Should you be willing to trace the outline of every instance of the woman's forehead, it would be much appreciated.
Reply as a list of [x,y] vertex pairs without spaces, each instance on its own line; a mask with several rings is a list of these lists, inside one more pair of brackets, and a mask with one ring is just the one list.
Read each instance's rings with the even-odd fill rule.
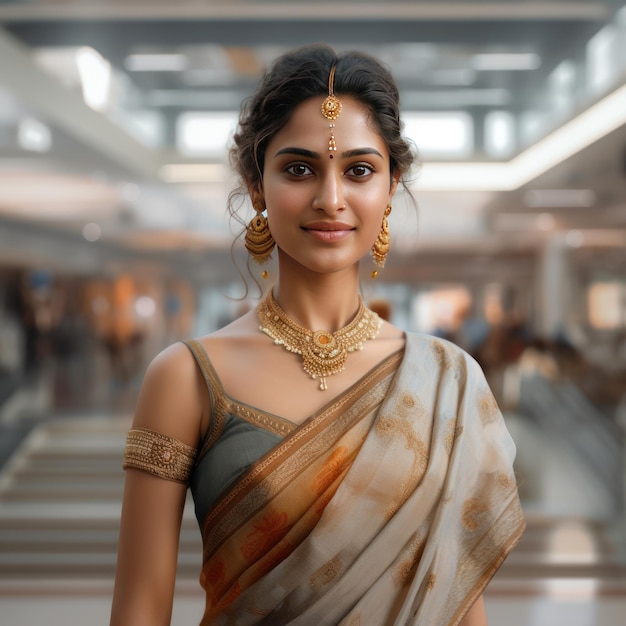
[[287,122],[273,138],[269,145],[280,148],[279,144],[284,144],[293,141],[299,141],[314,145],[323,144],[328,145],[331,130],[330,123],[334,124],[333,130],[337,144],[337,148],[343,150],[349,150],[369,145],[386,149],[386,145],[372,118],[371,112],[364,104],[349,96],[339,97],[342,104],[341,113],[337,119],[331,122],[323,116],[321,106],[326,96],[321,95],[304,101],[295,108]]

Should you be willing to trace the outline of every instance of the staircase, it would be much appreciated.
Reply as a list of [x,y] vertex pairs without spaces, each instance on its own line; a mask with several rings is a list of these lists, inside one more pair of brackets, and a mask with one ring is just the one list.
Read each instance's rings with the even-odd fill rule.
[[[114,577],[124,475],[121,465],[125,436],[130,424],[129,419],[90,418],[70,419],[42,423],[31,432],[5,466],[0,478],[0,595],[44,588],[48,590],[87,589],[110,593]],[[179,553],[178,587],[190,590],[198,588],[201,553],[201,540],[190,499],[185,506]]]
[[[130,424],[128,419],[104,417],[80,419],[66,419],[41,423],[29,435],[5,467],[0,477],[0,598],[20,596],[84,594],[110,596],[113,584],[124,473],[121,466],[125,436]],[[498,596],[544,594],[560,584],[581,593],[581,584],[594,580],[594,590],[626,595],[626,569],[618,563],[610,527],[599,521],[534,517],[528,521],[528,528],[519,545],[505,562],[488,588],[486,596]],[[201,555],[201,540],[189,498],[184,513],[180,546],[177,593],[202,601],[198,580]]]

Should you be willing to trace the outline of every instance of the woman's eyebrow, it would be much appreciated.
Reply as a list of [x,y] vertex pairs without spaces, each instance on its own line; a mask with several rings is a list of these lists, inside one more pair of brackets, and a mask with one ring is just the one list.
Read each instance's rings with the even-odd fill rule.
[[[296,147],[286,147],[279,150],[275,155],[275,157],[286,154],[300,156],[315,159],[320,159],[320,153],[305,149]],[[340,156],[343,158],[352,158],[356,156],[370,155],[373,154],[383,158],[383,156],[376,148],[359,148],[342,152]]]
[[379,156],[381,159],[383,156],[377,149],[373,148],[358,148],[360,149],[355,149],[347,151],[341,153],[341,158],[351,158],[356,156],[360,156],[372,154]]
[[293,147],[287,147],[279,150],[275,155],[275,157],[285,154],[294,155],[315,159],[319,159],[320,157],[319,153],[301,148]]

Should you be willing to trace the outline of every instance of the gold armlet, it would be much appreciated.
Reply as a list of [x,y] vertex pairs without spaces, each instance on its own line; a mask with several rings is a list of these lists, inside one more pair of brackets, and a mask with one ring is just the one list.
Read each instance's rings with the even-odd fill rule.
[[127,435],[126,445],[124,453],[123,468],[137,468],[148,472],[158,477],[187,484],[198,451],[176,439],[164,435],[155,431],[143,428],[130,429]]

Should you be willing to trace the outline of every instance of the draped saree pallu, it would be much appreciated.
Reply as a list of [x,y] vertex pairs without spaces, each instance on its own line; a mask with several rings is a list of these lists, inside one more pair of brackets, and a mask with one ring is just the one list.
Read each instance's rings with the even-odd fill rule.
[[404,354],[394,354],[315,416],[293,430],[257,461],[226,490],[207,513],[202,525],[204,551],[201,583],[206,592],[207,605],[202,624],[372,625],[452,626],[459,623],[522,534],[524,523],[512,467],[515,449],[479,366],[466,354],[449,343],[428,336],[408,334]]

